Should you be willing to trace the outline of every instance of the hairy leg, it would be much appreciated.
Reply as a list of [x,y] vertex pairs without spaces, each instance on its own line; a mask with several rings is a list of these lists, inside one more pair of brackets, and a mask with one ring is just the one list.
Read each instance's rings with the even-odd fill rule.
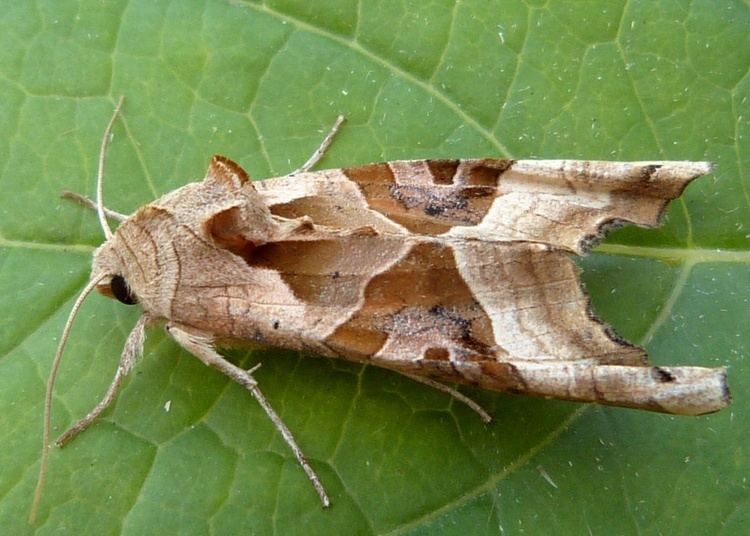
[[[63,198],[72,200],[96,212],[97,210],[96,203],[87,196],[66,190],[63,190],[60,195]],[[108,209],[104,206],[104,212],[106,216],[119,222],[124,221],[128,216],[124,214]]]
[[166,327],[167,331],[175,340],[180,345],[207,365],[220,371],[247,389],[250,393],[259,403],[294,454],[297,460],[315,489],[324,507],[330,506],[330,501],[319,478],[310,465],[287,426],[283,422],[259,389],[256,381],[251,374],[258,366],[248,371],[236,366],[217,353],[213,347],[210,338],[190,332],[170,322]]
[[101,401],[83,418],[76,423],[56,440],[56,445],[62,447],[96,420],[115,398],[122,381],[132,369],[137,359],[142,353],[145,336],[145,327],[149,318],[144,314],[139,319],[126,340],[118,367],[113,380]]

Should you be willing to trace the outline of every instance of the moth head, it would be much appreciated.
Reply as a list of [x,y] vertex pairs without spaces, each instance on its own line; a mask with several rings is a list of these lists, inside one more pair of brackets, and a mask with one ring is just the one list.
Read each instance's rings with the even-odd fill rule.
[[162,232],[169,236],[175,225],[172,215],[166,210],[148,205],[125,219],[111,236],[93,253],[91,280],[98,280],[95,288],[100,294],[117,300],[126,305],[141,303],[145,312],[156,313],[158,317],[162,311],[159,290],[169,266],[175,266],[171,259],[164,259],[171,253],[171,241],[161,238]]

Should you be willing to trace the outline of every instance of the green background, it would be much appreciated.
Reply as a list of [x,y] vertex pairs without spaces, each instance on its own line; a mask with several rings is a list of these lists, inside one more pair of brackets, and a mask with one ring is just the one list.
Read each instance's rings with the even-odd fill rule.
[[[203,533],[510,534],[737,534],[750,525],[748,387],[750,256],[749,132],[750,104],[750,10],[745,2],[641,0],[597,2],[441,0],[223,2],[219,1],[5,1],[0,2],[0,451],[0,525],[7,534],[71,532],[92,534]],[[647,346],[655,364],[727,366],[735,402],[713,417],[682,418],[467,390],[497,418],[489,427],[446,396],[385,371],[274,350],[233,354],[242,365],[264,362],[256,377],[294,433],[332,495],[333,508],[323,512],[307,480],[255,402],[240,388],[181,351],[158,330],[149,334],[145,354],[112,409],[66,449],[52,451],[49,479],[36,530],[25,523],[38,468],[44,383],[65,317],[88,276],[91,251],[102,241],[94,215],[58,198],[63,188],[92,193],[99,141],[118,95],[127,99],[110,151],[106,188],[107,204],[125,213],[203,174],[212,153],[226,153],[258,178],[284,174],[304,161],[339,112],[349,119],[322,166],[333,167],[397,158],[496,156],[542,158],[711,160],[716,172],[692,184],[659,230],[622,229],[580,264],[596,311],[628,339]],[[107,387],[137,310],[98,296],[90,298],[76,322],[54,399],[54,425],[58,433],[90,409]]]

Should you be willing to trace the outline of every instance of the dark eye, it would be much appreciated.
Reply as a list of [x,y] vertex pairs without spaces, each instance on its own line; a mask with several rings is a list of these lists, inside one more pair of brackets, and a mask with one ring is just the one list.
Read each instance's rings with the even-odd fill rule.
[[129,305],[138,303],[138,300],[123,277],[119,275],[114,275],[111,280],[110,285],[112,293],[116,299],[125,304]]

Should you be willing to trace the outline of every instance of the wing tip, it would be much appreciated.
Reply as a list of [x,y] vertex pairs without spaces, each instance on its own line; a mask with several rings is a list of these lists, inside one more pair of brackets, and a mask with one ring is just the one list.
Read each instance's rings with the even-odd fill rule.
[[668,192],[667,196],[673,198],[677,197],[682,194],[684,188],[694,180],[713,171],[713,163],[706,161],[665,161],[663,162],[643,163],[648,168],[655,169],[652,175],[653,179],[657,180],[663,183],[669,183],[674,184],[676,188]]
[[661,223],[669,203],[682,195],[687,186],[694,180],[712,172],[714,163],[706,161],[643,161],[630,164],[642,172],[643,180],[652,184],[647,188],[651,191],[645,199],[650,198],[657,203],[652,210],[644,214],[637,214],[633,212],[616,216],[608,215],[597,222],[595,232],[585,235],[579,240],[575,250],[577,254],[584,255],[601,242],[609,232],[629,224],[647,228],[658,227]]
[[714,413],[728,406],[732,401],[732,396],[727,380],[727,373],[724,367],[715,368],[693,367],[653,367],[667,374],[668,378],[665,384],[675,384],[671,386],[668,385],[664,392],[657,395],[657,402],[664,412],[680,415],[696,416]]
[[691,179],[713,172],[713,163],[708,161],[664,161],[664,167],[672,168],[682,176],[688,177]]

